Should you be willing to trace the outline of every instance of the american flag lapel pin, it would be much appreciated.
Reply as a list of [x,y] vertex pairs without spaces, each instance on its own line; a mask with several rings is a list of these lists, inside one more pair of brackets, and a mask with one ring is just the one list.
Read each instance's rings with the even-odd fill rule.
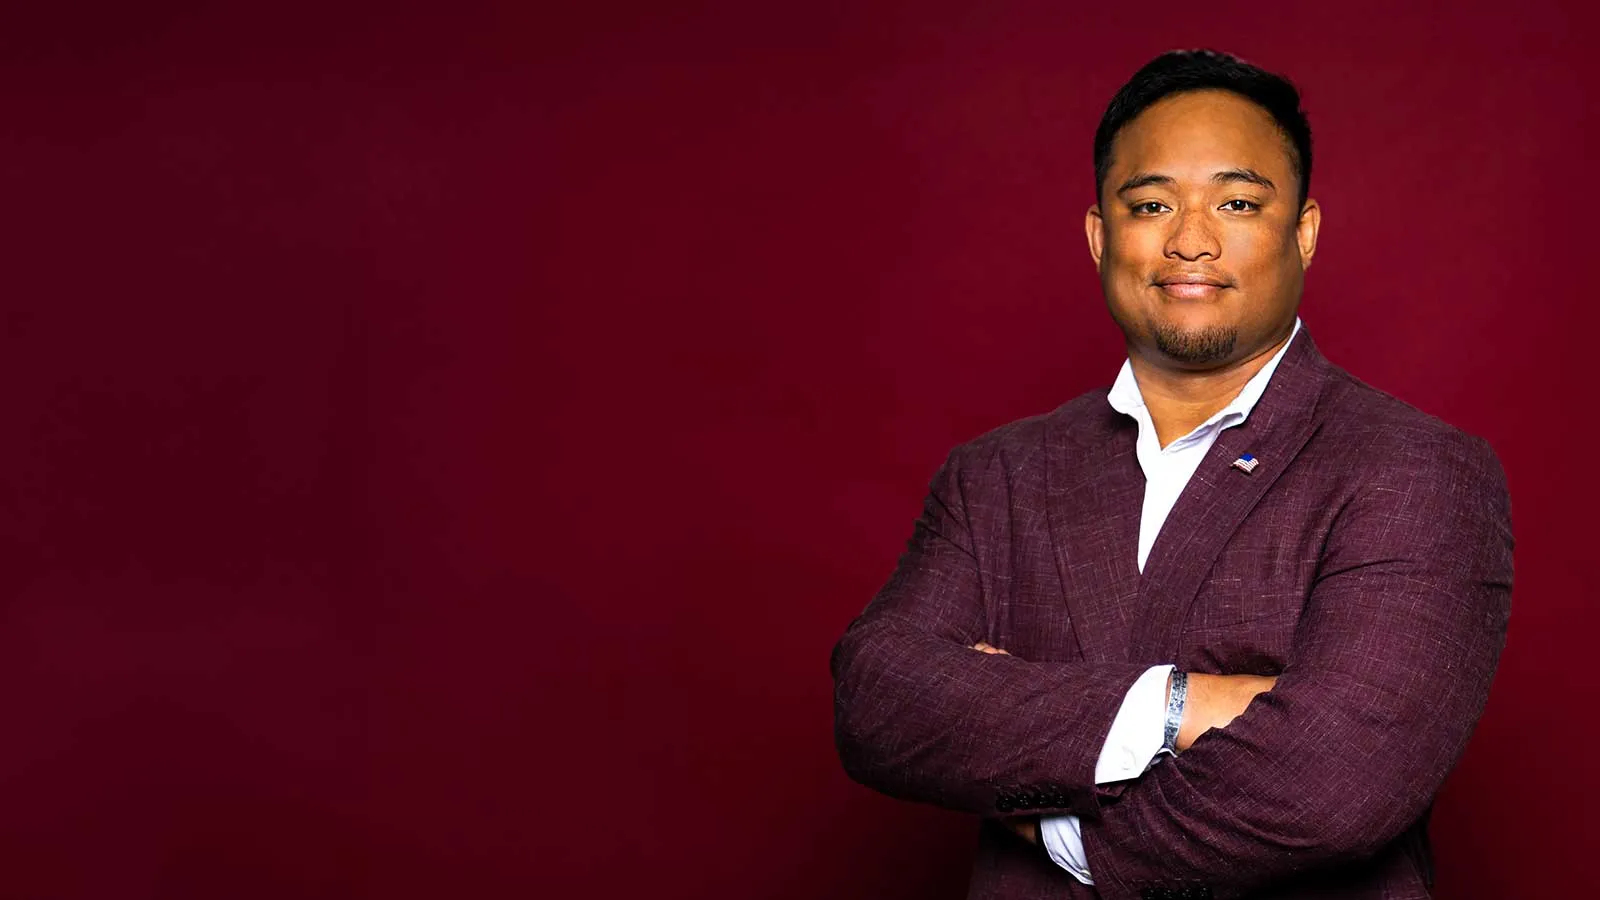
[[1258,465],[1259,461],[1250,454],[1247,453],[1242,455],[1233,462],[1231,466],[1240,470],[1247,474],[1251,473]]

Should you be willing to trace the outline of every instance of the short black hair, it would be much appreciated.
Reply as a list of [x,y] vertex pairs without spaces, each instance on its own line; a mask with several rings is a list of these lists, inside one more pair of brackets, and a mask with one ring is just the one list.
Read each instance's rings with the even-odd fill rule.
[[1117,134],[1148,107],[1173,94],[1209,89],[1229,91],[1253,102],[1269,113],[1292,147],[1291,166],[1300,183],[1299,200],[1302,207],[1308,197],[1312,165],[1312,134],[1297,88],[1285,77],[1262,69],[1221,51],[1199,49],[1171,51],[1161,54],[1138,70],[1118,91],[1106,109],[1095,134],[1094,155],[1097,200],[1101,197],[1112,156],[1112,144]]

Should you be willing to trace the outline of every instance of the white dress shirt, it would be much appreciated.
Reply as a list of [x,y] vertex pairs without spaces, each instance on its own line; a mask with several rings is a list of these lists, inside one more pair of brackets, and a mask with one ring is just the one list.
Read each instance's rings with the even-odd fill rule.
[[[1244,387],[1232,402],[1189,433],[1162,448],[1130,363],[1125,361],[1107,399],[1114,410],[1134,418],[1139,427],[1135,453],[1146,480],[1137,551],[1137,563],[1141,573],[1166,517],[1221,431],[1244,422],[1256,404],[1301,325],[1297,317],[1290,339]],[[1144,672],[1129,689],[1110,728],[1094,771],[1097,785],[1139,777],[1168,752],[1163,746],[1167,680],[1174,665],[1157,665]],[[1041,817],[1039,836],[1052,859],[1084,883],[1092,885],[1078,817],[1074,815]]]

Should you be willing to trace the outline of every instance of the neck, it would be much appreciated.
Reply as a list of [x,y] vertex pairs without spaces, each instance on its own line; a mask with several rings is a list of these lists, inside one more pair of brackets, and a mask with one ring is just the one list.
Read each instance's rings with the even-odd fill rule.
[[1141,394],[1151,417],[1161,448],[1192,431],[1233,401],[1247,384],[1287,342],[1293,333],[1292,329],[1282,338],[1257,353],[1215,369],[1198,371],[1175,368],[1152,351],[1148,356],[1130,347],[1129,360]]

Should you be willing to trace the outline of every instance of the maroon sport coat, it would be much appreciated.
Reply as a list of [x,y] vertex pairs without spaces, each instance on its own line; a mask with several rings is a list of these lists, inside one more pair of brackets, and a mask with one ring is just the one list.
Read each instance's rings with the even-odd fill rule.
[[[1513,543],[1503,472],[1488,445],[1365,385],[1324,360],[1302,328],[1246,422],[1222,432],[1173,507],[1141,573],[1135,564],[1144,480],[1135,455],[1136,423],[1111,409],[1101,389],[1046,414],[1008,424],[952,451],[935,477],[906,552],[886,584],[834,647],[836,739],[848,775],[888,795],[983,815],[970,898],[1355,898],[1421,900],[1430,896],[1427,813],[1482,711],[1508,626]],[[1278,682],[1224,729],[1213,729],[1136,780],[1095,787],[1095,763],[1122,698],[1141,671],[1165,662],[1191,672],[1278,675]],[[999,815],[1078,814],[1094,888],[1082,884],[991,819]],[[968,649],[979,640],[1007,649],[1010,658]],[[1260,462],[1250,473],[1230,465],[1247,452]]]

